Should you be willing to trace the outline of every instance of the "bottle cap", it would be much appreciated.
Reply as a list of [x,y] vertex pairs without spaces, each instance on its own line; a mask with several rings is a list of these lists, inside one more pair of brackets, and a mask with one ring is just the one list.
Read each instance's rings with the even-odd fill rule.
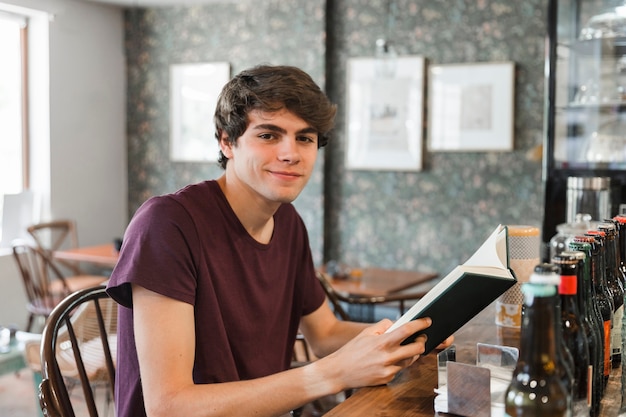
[[560,283],[560,277],[561,269],[556,265],[549,263],[543,263],[536,265],[534,269],[529,278],[530,283],[551,285],[557,287]]
[[586,256],[585,252],[578,250],[567,250],[560,253],[564,255],[570,256],[580,261],[581,260],[585,260]]
[[614,220],[618,221],[621,225],[622,224],[626,223],[626,215],[623,215],[619,214],[621,215],[616,215],[614,218]]
[[552,259],[552,262],[557,265],[569,265],[578,263],[579,259],[579,257],[575,255],[570,251],[565,252],[565,251],[559,254],[555,255]]
[[527,282],[522,284],[522,291],[525,296],[536,297],[548,297],[556,295],[556,286],[549,284],[531,282]]

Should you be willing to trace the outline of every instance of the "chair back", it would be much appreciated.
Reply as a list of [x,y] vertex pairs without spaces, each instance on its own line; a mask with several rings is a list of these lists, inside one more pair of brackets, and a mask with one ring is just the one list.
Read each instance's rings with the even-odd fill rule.
[[351,319],[349,315],[342,306],[338,295],[332,287],[330,280],[331,278],[324,272],[318,270],[316,273],[317,277],[321,284],[332,307],[335,314],[340,318],[347,321]]
[[[51,313],[43,331],[41,346],[42,381],[39,388],[39,402],[44,415],[49,416],[74,417],[78,414],[93,417],[108,414],[114,395],[117,336],[117,305],[107,294],[105,285],[80,290],[66,297]],[[97,390],[104,390],[103,413],[99,414],[96,396]],[[76,393],[68,394],[74,385],[80,385],[82,392],[81,399]]]
[[27,299],[27,310],[30,314],[26,331],[31,331],[32,324],[35,316],[48,317],[52,310],[70,291],[64,277],[56,267],[48,261],[44,254],[36,248],[24,241],[17,240],[12,243],[13,255],[20,273]]
[[65,268],[69,269],[70,273],[74,275],[80,275],[82,272],[78,263],[64,260],[54,259],[52,253],[57,250],[74,248],[78,247],[78,242],[77,229],[74,221],[70,220],[55,220],[57,221],[44,222],[35,224],[28,227],[27,230],[34,240],[38,248],[46,253],[50,262],[54,262],[59,269],[63,270]]

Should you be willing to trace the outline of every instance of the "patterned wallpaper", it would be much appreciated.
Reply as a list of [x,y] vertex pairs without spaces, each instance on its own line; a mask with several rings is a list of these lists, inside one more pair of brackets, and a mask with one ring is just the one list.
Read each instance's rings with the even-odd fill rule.
[[[188,183],[219,176],[222,170],[209,164],[170,162],[168,153],[169,139],[168,65],[181,62],[230,61],[233,73],[261,62],[298,65],[312,75],[327,91],[340,108],[334,138],[322,153],[312,182],[295,203],[309,229],[315,260],[334,259],[356,265],[435,270],[444,274],[466,259],[498,224],[542,224],[541,146],[543,133],[544,51],[547,0],[527,0],[519,3],[508,0],[321,0],[277,0],[225,2],[216,5],[150,9],[132,9],[127,11],[129,199],[130,215],[148,196],[172,191]],[[353,171],[344,169],[346,64],[349,57],[373,56],[375,40],[384,36],[394,44],[399,55],[424,55],[428,65],[439,64],[505,61],[516,62],[514,146],[513,152],[425,152],[422,172]]]

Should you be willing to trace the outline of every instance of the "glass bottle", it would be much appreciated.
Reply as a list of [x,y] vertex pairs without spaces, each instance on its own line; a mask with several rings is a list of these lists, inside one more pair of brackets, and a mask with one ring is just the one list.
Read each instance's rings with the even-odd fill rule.
[[552,237],[549,243],[549,259],[552,259],[556,255],[564,251],[569,250],[569,244],[575,236],[583,234],[591,228],[591,222],[592,218],[590,214],[577,213],[574,222],[570,223],[563,223],[556,226],[557,234]]
[[591,274],[595,289],[595,300],[602,318],[604,334],[604,340],[603,344],[604,350],[603,381],[603,388],[608,383],[611,367],[611,355],[612,351],[611,344],[611,334],[613,319],[613,302],[612,295],[606,284],[604,261],[604,245],[603,232],[597,231],[588,231],[587,236],[593,238],[587,242],[591,244],[591,251],[590,255],[591,261]]
[[613,296],[614,318],[612,329],[611,343],[612,354],[611,359],[613,368],[617,368],[621,362],[622,340],[622,322],[624,310],[624,289],[620,276],[620,272],[618,264],[618,254],[617,227],[613,220],[608,220],[598,226],[598,230],[605,232],[606,239],[605,252],[606,274],[607,284]]
[[592,373],[590,383],[591,387],[591,405],[590,416],[595,417],[599,415],[600,411],[600,404],[602,393],[601,389],[603,377],[603,363],[602,334],[600,331],[601,322],[596,320],[592,315],[591,296],[591,280],[587,271],[588,267],[587,257],[584,251],[578,250],[573,250],[572,246],[576,247],[577,243],[570,243],[570,250],[562,252],[570,254],[578,260],[577,277],[577,287],[578,305],[580,309],[581,324],[588,343],[590,364]]
[[[556,321],[554,335],[555,339],[558,370],[559,377],[569,393],[570,400],[573,396],[574,390],[574,360],[572,354],[565,342],[563,336],[563,331],[560,318],[562,314],[561,311],[561,300],[557,293],[555,297],[554,305]],[[529,282],[539,284],[552,285],[557,289],[560,283],[560,268],[554,264],[548,263],[541,263],[536,265],[529,277]],[[522,304],[522,316],[524,313],[524,307]]]
[[572,401],[572,416],[579,417],[589,417],[591,408],[593,381],[593,366],[590,360],[589,346],[583,325],[583,320],[580,311],[578,295],[579,261],[578,257],[572,252],[564,251],[552,258],[552,262],[561,269],[558,291],[561,302],[561,320],[563,340],[571,353],[574,361],[574,371]]
[[621,214],[614,217],[618,224],[618,251],[619,258],[618,262],[621,273],[622,284],[626,292],[626,232],[626,215]]
[[585,285],[585,301],[590,321],[598,343],[598,350],[596,358],[597,368],[595,371],[596,378],[594,378],[595,386],[595,390],[597,393],[597,403],[596,405],[599,409],[599,403],[604,393],[604,372],[605,342],[606,344],[604,322],[597,301],[596,288],[594,284],[592,269],[592,243],[596,241],[593,237],[587,236],[576,236],[570,244],[570,249],[574,251],[580,251],[584,253],[585,257],[583,261],[583,278]]
[[555,313],[556,287],[552,285],[531,283],[522,283],[522,290],[524,297],[524,311],[522,318],[519,359],[513,374],[513,378],[505,393],[505,415],[513,417],[569,416],[570,395],[559,377],[556,352],[555,328],[556,318]]
[[[618,225],[618,250],[617,254],[619,258],[617,262],[619,266],[621,280],[626,291],[626,266],[625,262],[626,258],[626,215],[622,214],[619,214],[614,217]],[[623,357],[626,355],[626,349],[624,348],[626,345],[626,320],[623,319],[622,324],[622,360],[621,364],[622,368],[621,377],[621,407],[619,413],[620,416],[626,416],[626,358]]]

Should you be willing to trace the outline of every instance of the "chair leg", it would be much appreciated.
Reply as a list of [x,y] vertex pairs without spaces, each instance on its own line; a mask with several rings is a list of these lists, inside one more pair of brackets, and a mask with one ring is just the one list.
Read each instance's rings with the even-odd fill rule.
[[26,330],[26,332],[30,332],[31,330],[34,318],[34,317],[33,313],[30,313],[28,319]]

